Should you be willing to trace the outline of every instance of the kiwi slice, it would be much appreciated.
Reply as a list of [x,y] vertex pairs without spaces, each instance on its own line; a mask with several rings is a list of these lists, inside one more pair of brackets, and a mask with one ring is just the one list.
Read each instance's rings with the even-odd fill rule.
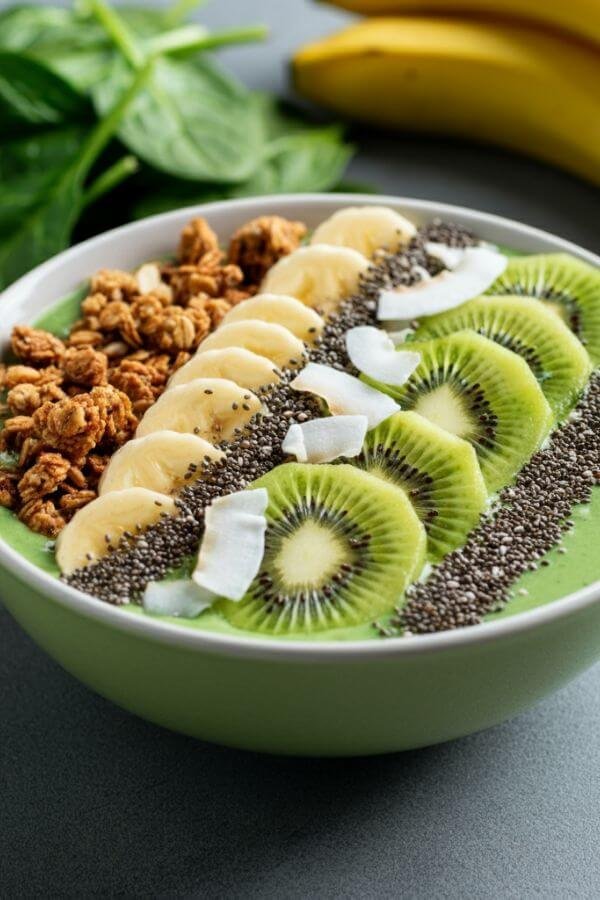
[[542,301],[561,317],[586,348],[595,367],[600,364],[600,270],[564,253],[511,257],[504,272],[489,289],[487,293],[493,295],[513,295],[534,297]]
[[475,451],[468,442],[451,434],[414,412],[399,412],[368,433],[363,450],[352,462],[364,470],[404,489],[425,528],[427,536],[427,555],[436,562],[450,551],[463,544],[468,533],[478,522],[486,503],[487,492]]
[[563,417],[576,403],[587,382],[591,369],[590,359],[584,347],[563,321],[537,300],[528,297],[492,296],[477,298],[447,312],[424,319],[414,336],[415,340],[428,340],[465,329],[471,329],[520,355],[529,365],[557,418]]
[[421,361],[407,382],[399,388],[376,383],[377,387],[394,397],[404,410],[413,410],[451,433],[468,441],[474,446],[488,491],[492,492],[507,484],[538,447],[553,423],[552,411],[527,363],[513,352],[472,331],[462,331],[426,342],[411,342],[410,349],[421,353]]
[[426,544],[425,530],[404,492],[350,465],[312,465],[291,463],[278,466],[252,485],[266,488],[269,496],[264,556],[261,568],[248,593],[238,602],[219,600],[219,607],[229,622],[238,628],[272,634],[304,634],[368,622],[392,610],[410,581],[419,574],[423,564]]

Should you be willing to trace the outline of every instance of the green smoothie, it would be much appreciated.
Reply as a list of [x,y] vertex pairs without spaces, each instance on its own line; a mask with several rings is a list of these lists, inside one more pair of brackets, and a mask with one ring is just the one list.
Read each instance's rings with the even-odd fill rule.
[[[502,611],[488,616],[487,621],[514,615],[544,605],[594,583],[600,579],[600,557],[597,550],[600,527],[600,488],[594,488],[592,503],[574,509],[571,517],[576,526],[564,536],[563,545],[566,553],[555,549],[546,556],[549,566],[541,566],[535,571],[526,573],[513,587],[512,598]],[[31,531],[9,510],[0,507],[0,535],[5,542],[31,563],[49,574],[58,577],[59,571],[54,558],[53,542]],[[66,335],[72,322],[78,319],[80,302],[87,292],[82,288],[67,297],[39,319],[35,324],[60,336]],[[196,619],[168,618],[163,619],[188,628],[240,636],[257,636],[252,633],[236,629],[215,611],[207,610]],[[276,636],[277,640],[346,641],[378,638],[377,632],[370,623],[359,626],[325,631],[308,636]],[[123,606],[124,614],[147,615],[139,605]]]

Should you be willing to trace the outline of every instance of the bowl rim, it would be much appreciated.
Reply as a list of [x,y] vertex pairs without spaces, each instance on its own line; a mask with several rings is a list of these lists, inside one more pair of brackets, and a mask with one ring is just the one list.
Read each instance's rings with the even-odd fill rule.
[[[515,637],[568,617],[600,601],[600,581],[540,607],[499,620],[437,633],[375,640],[308,641],[233,635],[191,628],[152,617],[143,617],[95,598],[67,585],[27,560],[0,537],[0,564],[20,581],[75,613],[92,619],[126,633],[171,646],[235,657],[298,661],[340,662],[398,658],[481,645],[504,638]],[[254,197],[195,205],[157,215],[110,230],[66,250],[32,270],[3,292],[4,303],[15,300],[48,273],[68,265],[82,253],[117,237],[124,239],[155,227],[159,223],[167,225],[183,216],[214,215],[233,207],[241,212],[258,204],[286,204],[315,207],[329,205],[389,205],[429,216],[458,217],[478,227],[489,225],[513,231],[518,246],[519,237],[552,242],[559,252],[568,252],[600,268],[600,256],[543,230],[507,218],[461,206],[416,198],[358,194],[330,194],[318,193]]]

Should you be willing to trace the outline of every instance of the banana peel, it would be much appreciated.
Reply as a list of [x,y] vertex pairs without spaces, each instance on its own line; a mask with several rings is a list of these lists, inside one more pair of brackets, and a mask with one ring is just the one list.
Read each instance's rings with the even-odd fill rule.
[[292,65],[294,84],[302,95],[351,119],[407,131],[464,137],[509,148],[557,165],[600,185],[600,55],[592,48],[531,26],[464,18],[403,17],[367,19],[332,36],[303,47],[294,57]]
[[600,44],[600,3],[596,0],[569,0],[565,2],[558,0],[459,0],[376,0],[328,0],[331,4],[362,15],[453,15],[457,13],[464,15],[514,19],[534,23],[574,34],[585,40]]

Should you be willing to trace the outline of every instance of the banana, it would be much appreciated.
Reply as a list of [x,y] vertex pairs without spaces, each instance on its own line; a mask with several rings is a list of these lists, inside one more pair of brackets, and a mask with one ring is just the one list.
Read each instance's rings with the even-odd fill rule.
[[269,359],[280,369],[301,365],[305,352],[303,342],[282,325],[256,320],[246,320],[223,325],[203,340],[196,352],[196,357],[208,351],[228,347],[240,347]]
[[241,347],[226,347],[219,349],[209,350],[196,355],[192,359],[173,374],[168,383],[167,390],[200,378],[220,378],[234,381],[241,387],[255,391],[270,384],[278,383],[281,379],[277,369],[271,360]]
[[[561,166],[600,184],[600,56],[593,49],[539,28],[507,22],[460,18],[435,19],[405,17],[397,19],[369,19],[300,50],[294,60],[294,79],[300,93],[341,113],[368,122],[416,131],[469,137],[513,148]],[[278,286],[270,289],[294,292]]]
[[293,297],[284,295],[264,293],[243,301],[232,308],[223,319],[222,325],[249,319],[260,320],[284,326],[302,341],[312,344],[324,328],[324,321],[317,313]]
[[315,229],[311,240],[311,244],[324,244],[348,247],[358,251],[371,259],[377,250],[384,249],[394,252],[403,244],[407,244],[417,231],[411,222],[389,207],[377,206],[365,206],[363,207],[347,207],[336,212]]
[[316,309],[326,315],[334,312],[342,300],[351,295],[356,290],[361,275],[366,272],[370,264],[368,259],[356,250],[344,247],[315,244],[307,247],[302,247],[283,257],[269,270],[261,286],[260,294],[266,293],[287,294],[296,298],[306,305]]
[[572,0],[568,3],[558,2],[554,0],[459,0],[377,0],[328,0],[333,4],[348,10],[365,15],[447,14],[454,15],[458,9],[464,15],[471,14],[501,18],[506,17],[521,19],[526,22],[535,22],[561,30],[565,30],[594,43],[600,43],[600,6],[596,0]]
[[176,507],[172,497],[141,487],[133,487],[100,496],[78,511],[61,532],[56,543],[56,560],[63,574],[68,574],[104,556],[110,548],[118,545],[125,532],[134,534],[141,529],[158,521],[162,513],[176,514]]
[[146,411],[137,428],[136,437],[140,438],[157,431],[172,430],[180,433],[195,434],[213,444],[232,439],[236,429],[242,429],[261,407],[259,399],[252,393],[229,380],[214,378],[200,378],[185,384],[168,390]]
[[202,476],[204,470],[202,464],[205,460],[216,461],[223,457],[224,453],[205,440],[193,434],[185,434],[168,430],[152,432],[144,437],[134,439],[123,445],[112,457],[100,480],[98,490],[99,495],[134,487],[141,487],[165,494],[170,494],[185,483]]

